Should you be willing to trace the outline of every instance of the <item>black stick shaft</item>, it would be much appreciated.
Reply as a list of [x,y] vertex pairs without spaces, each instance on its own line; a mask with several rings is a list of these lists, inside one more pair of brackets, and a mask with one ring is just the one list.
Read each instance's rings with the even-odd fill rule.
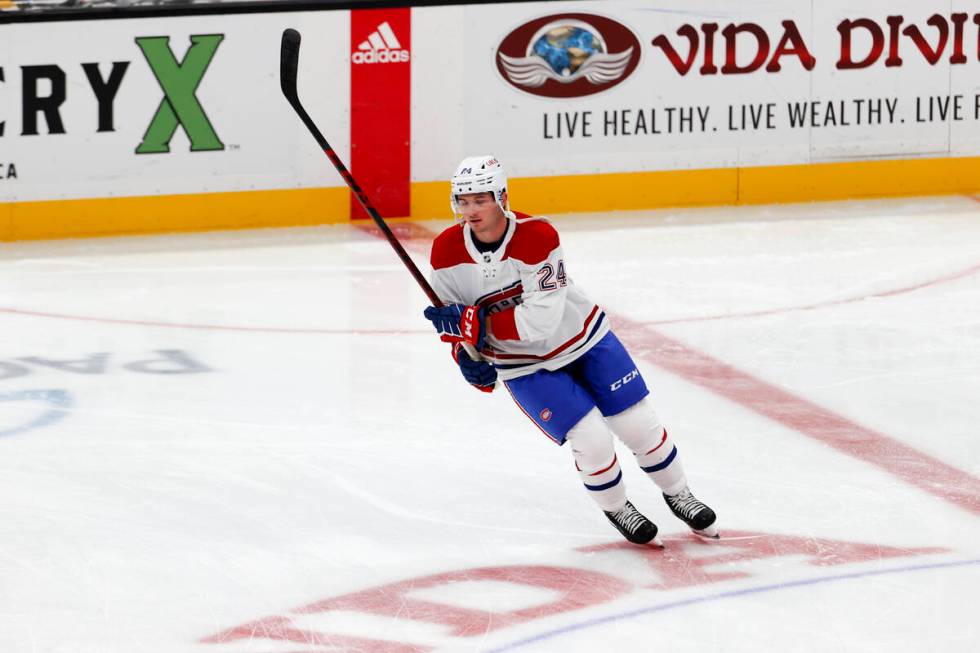
[[378,227],[434,306],[441,307],[443,303],[378,212],[371,203],[369,199],[317,127],[300,102],[297,89],[297,71],[301,36],[295,29],[287,29],[283,32],[281,46],[281,64],[280,75],[282,92],[313,136],[323,151],[350,188],[362,206]]

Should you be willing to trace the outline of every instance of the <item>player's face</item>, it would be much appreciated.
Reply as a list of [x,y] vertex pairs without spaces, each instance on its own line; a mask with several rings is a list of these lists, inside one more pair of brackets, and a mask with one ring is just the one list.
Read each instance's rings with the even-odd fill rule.
[[501,208],[495,201],[492,192],[477,193],[458,195],[456,199],[456,203],[464,221],[469,225],[476,238],[482,242],[491,243],[502,238],[506,228],[506,216]]

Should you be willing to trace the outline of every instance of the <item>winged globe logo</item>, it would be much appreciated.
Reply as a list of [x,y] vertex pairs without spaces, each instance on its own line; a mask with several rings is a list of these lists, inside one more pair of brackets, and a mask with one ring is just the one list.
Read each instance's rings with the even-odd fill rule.
[[565,98],[586,96],[606,90],[625,80],[638,65],[641,51],[640,43],[631,30],[611,19],[590,14],[570,13],[542,17],[519,26],[504,38],[497,50],[496,63],[501,76],[509,83],[520,90],[539,96]]

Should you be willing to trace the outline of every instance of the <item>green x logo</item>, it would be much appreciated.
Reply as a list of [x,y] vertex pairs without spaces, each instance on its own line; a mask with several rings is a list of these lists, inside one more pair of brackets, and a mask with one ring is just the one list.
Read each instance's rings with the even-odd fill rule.
[[135,38],[165,95],[158,108],[140,144],[136,149],[136,154],[165,153],[170,151],[169,144],[179,124],[183,128],[191,142],[191,151],[205,151],[224,150],[224,145],[217,135],[195,94],[198,87],[224,35],[220,34],[194,35],[190,37],[191,45],[185,54],[183,62],[178,63],[169,45],[169,37],[141,37]]

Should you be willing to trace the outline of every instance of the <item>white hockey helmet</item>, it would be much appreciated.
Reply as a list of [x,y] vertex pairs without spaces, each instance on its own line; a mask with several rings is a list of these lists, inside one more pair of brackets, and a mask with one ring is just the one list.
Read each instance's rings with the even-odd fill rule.
[[501,163],[491,154],[465,158],[459,165],[451,180],[451,206],[455,217],[460,215],[456,200],[458,195],[474,193],[492,192],[496,203],[505,211],[509,209],[503,202],[503,196],[507,189],[507,179],[505,171]]

